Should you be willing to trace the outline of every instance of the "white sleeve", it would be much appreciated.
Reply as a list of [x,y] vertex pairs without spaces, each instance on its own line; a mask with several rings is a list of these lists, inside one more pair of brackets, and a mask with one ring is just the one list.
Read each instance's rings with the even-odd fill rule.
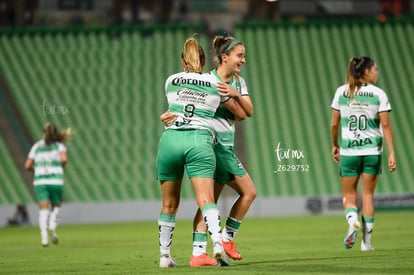
[[37,144],[34,144],[31,148],[29,152],[28,157],[30,159],[35,159],[35,153],[37,146]]
[[338,88],[335,93],[333,100],[331,104],[331,108],[339,111],[340,110],[339,99],[341,93],[340,90],[342,88]]
[[381,90],[381,92],[379,96],[380,103],[379,107],[378,112],[388,112],[392,110],[391,107],[391,105],[387,96],[385,92]]
[[66,152],[67,151],[66,146],[62,143],[59,142],[58,145],[58,151],[61,152]]
[[242,96],[247,95],[249,95],[247,85],[244,79],[245,78],[243,78],[239,76],[239,79],[241,87],[241,94]]

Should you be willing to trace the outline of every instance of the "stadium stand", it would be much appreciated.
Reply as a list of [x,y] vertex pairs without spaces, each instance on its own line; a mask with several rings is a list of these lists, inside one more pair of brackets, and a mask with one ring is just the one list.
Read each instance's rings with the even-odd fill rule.
[[[1,49],[0,58],[3,75],[34,140],[42,138],[39,130],[46,121],[52,121],[62,128],[69,127],[74,128],[74,137],[69,147],[69,164],[66,173],[65,197],[70,202],[90,202],[156,199],[160,197],[155,171],[155,158],[158,140],[163,128],[158,116],[166,109],[166,100],[164,94],[164,82],[167,76],[181,70],[180,57],[184,40],[197,31],[198,26],[181,28],[161,28],[149,33],[138,30],[104,30],[76,32],[71,31],[27,33],[0,36]],[[8,185],[24,186],[23,180],[8,180]],[[183,196],[191,196],[191,186],[187,186],[183,191]],[[199,36],[203,46],[208,49],[207,37]]]
[[[394,126],[396,151],[398,152],[399,166],[398,172],[392,175],[387,170],[386,157],[384,157],[384,174],[378,186],[378,193],[387,194],[412,193],[414,188],[408,184],[412,180],[409,172],[404,167],[413,161],[413,155],[404,153],[412,138],[409,128],[413,130],[414,124],[407,114],[414,102],[411,92],[414,87],[410,74],[414,70],[413,55],[414,29],[411,21],[395,21],[384,24],[370,20],[360,21],[319,21],[301,24],[257,24],[239,25],[234,36],[245,42],[247,50],[247,63],[243,73],[249,85],[255,107],[255,114],[253,118],[243,122],[243,130],[248,161],[248,168],[258,188],[258,195],[263,196],[319,196],[340,194],[340,187],[338,177],[338,169],[331,159],[330,124],[330,106],[335,89],[344,82],[349,59],[353,56],[369,55],[378,63],[380,74],[378,85],[387,92],[393,107],[391,119]],[[286,154],[284,159],[278,159],[277,148],[280,154]],[[295,158],[294,152],[303,154],[302,158]],[[296,171],[302,168],[309,171]]]
[[26,203],[33,202],[33,199],[27,186],[24,184],[24,180],[16,166],[11,155],[10,156],[9,151],[3,139],[0,135],[0,150],[2,154],[0,158],[0,175],[2,175],[0,182],[0,204],[11,204]]
[[[198,30],[191,27],[181,28],[167,27],[156,29],[105,29],[78,31],[69,30],[9,33],[0,36],[0,64],[1,72],[31,134],[35,140],[41,137],[39,130],[46,121],[51,121],[62,127],[73,127],[75,134],[69,149],[69,163],[66,175],[65,195],[68,202],[95,202],[160,199],[159,189],[155,174],[155,158],[158,140],[163,128],[158,117],[166,108],[163,85],[167,76],[180,70],[179,58],[184,40]],[[414,69],[413,61],[414,29],[411,21],[399,21],[383,23],[370,21],[321,21],[312,23],[284,24],[253,24],[236,26],[234,35],[245,44],[247,52],[246,64],[242,74],[247,81],[255,108],[255,115],[242,123],[247,157],[246,165],[257,186],[259,197],[340,195],[337,166],[331,161],[329,132],[331,100],[336,87],[343,83],[349,58],[353,56],[368,55],[378,62],[380,73],[379,86],[388,92],[393,108],[391,119],[395,129],[395,136],[400,168],[396,174],[391,175],[385,171],[378,188],[379,193],[413,193],[409,164],[414,162],[413,154],[405,154],[412,138],[413,121],[407,114],[414,102],[411,93],[414,88],[411,73]],[[8,191],[1,194],[0,203],[29,199],[27,188],[12,165],[12,156],[6,154],[1,155],[1,175],[8,180],[2,183]],[[183,184],[182,198],[191,198],[193,194],[190,184]],[[210,37],[200,35],[199,38],[210,57]],[[305,171],[288,171],[283,169],[304,169]],[[278,153],[284,154],[285,158],[278,160]],[[6,145],[0,142],[2,153]]]

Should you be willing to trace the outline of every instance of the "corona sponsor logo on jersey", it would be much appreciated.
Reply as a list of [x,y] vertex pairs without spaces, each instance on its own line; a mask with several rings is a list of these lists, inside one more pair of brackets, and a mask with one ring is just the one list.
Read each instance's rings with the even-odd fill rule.
[[374,97],[374,96],[373,92],[361,91],[357,91],[355,95],[359,96],[368,97]]
[[[373,92],[363,91],[357,91],[356,93],[355,91],[355,96],[368,97],[374,97],[374,93]],[[347,90],[348,91],[344,91],[343,94],[344,97],[349,97],[350,95],[349,91]]]
[[211,83],[208,81],[206,81],[198,79],[188,78],[181,77],[177,77],[172,80],[172,84],[175,86],[185,85],[186,84],[199,86],[212,88],[211,87]]

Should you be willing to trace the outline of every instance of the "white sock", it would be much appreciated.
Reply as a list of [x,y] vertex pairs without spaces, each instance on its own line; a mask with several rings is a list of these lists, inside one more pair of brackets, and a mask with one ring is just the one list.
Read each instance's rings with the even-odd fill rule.
[[352,207],[346,209],[344,214],[345,214],[346,219],[349,225],[353,225],[354,223],[358,221],[358,215],[357,208],[353,207]]
[[170,248],[172,244],[172,240],[173,234],[175,227],[176,222],[175,221],[175,215],[171,214],[168,214],[160,213],[158,220],[159,231],[159,235],[160,255],[163,256],[170,256]]
[[55,206],[51,212],[50,214],[49,223],[49,230],[51,230],[54,234],[55,232],[57,227],[60,219],[61,207]]
[[226,221],[226,225],[225,226],[222,234],[224,243],[225,242],[233,240],[241,224],[241,221],[233,218],[232,217],[228,217]]
[[201,209],[204,220],[207,226],[207,229],[213,242],[213,243],[220,242],[221,244],[222,238],[221,231],[220,216],[219,211],[216,204],[207,204]]
[[364,244],[371,245],[371,239],[372,233],[374,226],[374,217],[362,217],[363,225],[363,229],[362,227],[363,233],[363,240]]
[[197,232],[193,232],[193,246],[192,255],[195,256],[199,256],[207,253],[207,233],[205,232],[199,232],[195,231]]
[[39,212],[38,222],[40,230],[40,232],[42,240],[42,244],[47,244],[48,236],[48,231],[47,233],[48,225],[49,213],[49,209],[40,209]]

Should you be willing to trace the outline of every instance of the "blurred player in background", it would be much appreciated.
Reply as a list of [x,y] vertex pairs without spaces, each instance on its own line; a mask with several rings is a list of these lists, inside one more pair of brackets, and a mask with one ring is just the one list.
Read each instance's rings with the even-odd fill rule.
[[[244,79],[238,75],[245,61],[245,48],[241,42],[232,37],[216,36],[213,42],[213,46],[215,53],[215,60],[219,66],[210,73],[219,81],[217,87],[221,94],[227,97],[226,103],[221,105],[217,110],[214,117],[213,124],[217,137],[217,143],[215,147],[216,159],[215,187],[214,190],[216,203],[226,183],[237,192],[239,196],[234,203],[226,220],[226,224],[222,233],[222,240],[225,251],[230,258],[237,260],[242,260],[242,255],[237,250],[233,240],[238,230],[243,219],[256,196],[256,189],[250,177],[237,157],[234,152],[235,120],[242,120],[253,115],[253,108]],[[207,255],[207,230],[199,208],[194,219],[193,247],[192,256],[190,260],[190,266],[194,267],[201,266],[216,265],[217,263]],[[165,124],[169,125],[175,120],[175,116],[167,112],[162,115],[161,119]],[[233,102],[231,106],[236,104],[237,108],[229,108],[225,105],[229,102]]]
[[16,210],[13,216],[14,217],[9,218],[8,220],[8,224],[11,225],[16,225],[23,226],[27,225],[27,226],[31,224],[29,214],[27,208],[24,204],[19,204],[16,206]]
[[[370,57],[359,57],[350,60],[345,84],[337,89],[331,106],[332,110],[331,130],[332,146],[332,156],[335,162],[340,163],[340,173],[345,214],[349,227],[344,240],[344,245],[346,249],[352,248],[356,240],[357,232],[360,228],[361,224],[358,220],[357,199],[357,188],[360,177],[362,176],[362,228],[363,234],[361,245],[361,251],[373,250],[371,243],[371,236],[374,225],[374,195],[379,175],[382,173],[381,158],[383,150],[383,138],[384,136],[389,151],[388,164],[390,172],[394,171],[397,167],[394,149],[392,129],[389,118],[391,107],[385,91],[375,86],[378,78],[377,64]],[[341,140],[339,144],[339,131],[341,131]]]
[[44,247],[48,246],[49,241],[48,234],[50,232],[52,243],[58,244],[58,237],[56,231],[59,221],[59,217],[61,208],[64,180],[64,168],[68,162],[65,143],[69,141],[72,133],[70,128],[59,132],[56,125],[48,122],[43,129],[43,138],[32,146],[25,164],[25,169],[34,171],[34,178],[33,182],[36,199],[39,207],[39,219],[38,219],[41,236],[41,243]]

